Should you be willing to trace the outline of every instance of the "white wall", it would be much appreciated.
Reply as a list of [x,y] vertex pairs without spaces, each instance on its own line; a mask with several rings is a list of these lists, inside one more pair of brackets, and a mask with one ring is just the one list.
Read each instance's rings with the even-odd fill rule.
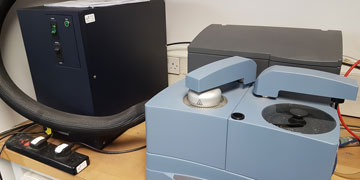
[[272,26],[293,27],[342,30],[344,42],[344,54],[360,58],[360,16],[359,12],[360,0],[166,0],[167,20],[167,28],[168,42],[185,41],[190,41],[204,28],[211,23],[225,24],[254,25]]

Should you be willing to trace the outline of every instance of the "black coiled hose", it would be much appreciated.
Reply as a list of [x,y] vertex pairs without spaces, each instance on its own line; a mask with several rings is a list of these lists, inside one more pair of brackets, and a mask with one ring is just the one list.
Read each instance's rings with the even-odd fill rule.
[[[36,101],[20,90],[10,78],[6,70],[0,52],[0,96],[2,100],[18,113],[32,121],[45,126],[48,127],[65,132],[69,132],[83,134],[102,135],[114,134],[126,131],[126,130],[139,124],[144,121],[144,106],[145,102],[142,102],[129,108],[121,113],[110,116],[102,117],[98,117],[79,115],[60,111],[44,105]],[[0,0],[0,30],[5,18],[12,5],[14,4],[15,0]]]

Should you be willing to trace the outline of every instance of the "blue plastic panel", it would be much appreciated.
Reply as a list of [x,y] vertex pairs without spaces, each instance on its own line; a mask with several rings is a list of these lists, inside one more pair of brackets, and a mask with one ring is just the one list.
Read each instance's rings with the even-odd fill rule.
[[238,80],[243,79],[244,84],[248,84],[254,82],[256,78],[256,71],[257,65],[253,60],[245,58],[239,57],[231,57],[226,59],[217,61],[213,63],[204,66],[189,73],[186,77],[186,86],[190,89],[197,92],[202,92],[211,89],[216,88],[222,85]]
[[299,93],[332,98],[345,99],[352,100],[356,100],[358,91],[358,86],[356,81],[345,77],[330,73],[314,70],[294,67],[282,66],[272,66],[263,71],[260,75],[256,81],[254,89],[254,94],[262,96],[271,97],[278,97],[279,91],[283,91]]
[[205,109],[187,106],[183,101],[183,98],[187,93],[184,79],[164,90],[154,97],[145,105],[147,137],[147,152],[188,160],[217,168],[225,169],[225,165],[226,143],[228,118],[239,101],[248,90],[248,88],[242,88],[240,83],[233,83],[236,87],[232,90],[224,90],[223,95],[229,100],[224,107],[215,109]]
[[231,172],[216,168],[197,163],[176,158],[147,153],[147,180],[172,180],[174,176],[179,175],[192,177],[197,179],[216,180],[253,180],[253,179],[237,174]]
[[[228,102],[224,107],[216,109],[196,108],[185,105],[183,99],[188,90],[184,80],[167,88],[154,97],[146,104],[147,130],[147,171],[149,179],[176,179],[174,175],[182,175],[204,179],[291,179],[295,180],[312,179],[330,179],[335,162],[340,131],[336,110],[324,102],[313,101],[309,102],[304,99],[291,99],[280,97],[273,99],[254,96],[253,92],[275,92],[276,96],[278,92],[282,90],[320,96],[325,94],[335,98],[351,97],[353,96],[342,96],[338,90],[320,90],[324,88],[338,88],[353,95],[358,86],[351,80],[335,75],[306,69],[276,66],[269,69],[262,74],[257,83],[257,90],[251,85],[246,86],[238,82],[229,83],[221,88]],[[271,105],[284,103],[289,104],[298,104],[315,108],[328,113],[336,122],[336,128],[324,134],[304,134],[283,129],[276,126],[264,120],[262,113],[263,109]],[[201,73],[195,76],[198,80],[194,79],[190,80],[190,87],[208,77],[200,75],[206,73],[213,77],[213,83],[219,85],[227,82],[221,79],[227,77],[227,72],[231,74],[231,78],[236,77],[236,72],[229,67],[237,67],[238,63],[226,66],[220,62],[220,71],[212,71],[214,63],[201,70]],[[245,118],[241,120],[232,120],[231,115],[236,112],[243,114]],[[203,86],[196,86],[200,90],[204,90]],[[302,86],[311,85],[308,90]],[[209,88],[212,83],[205,83]],[[296,92],[295,86],[300,89]],[[228,72],[224,70],[230,68]]]
[[[245,119],[241,121],[237,121],[229,118],[227,145],[227,154],[226,169],[237,174],[242,174],[255,179],[289,179],[293,180],[316,179],[330,179],[334,165],[338,146],[340,133],[339,120],[338,121],[336,110],[327,104],[313,103],[283,98],[280,97],[275,100],[273,99],[257,97],[252,94],[252,87],[234,110],[234,112],[244,113]],[[304,134],[283,129],[276,126],[264,120],[262,113],[263,109],[271,105],[285,103],[300,104],[318,109],[327,113],[333,117],[336,121],[336,127],[332,131],[322,134]]]

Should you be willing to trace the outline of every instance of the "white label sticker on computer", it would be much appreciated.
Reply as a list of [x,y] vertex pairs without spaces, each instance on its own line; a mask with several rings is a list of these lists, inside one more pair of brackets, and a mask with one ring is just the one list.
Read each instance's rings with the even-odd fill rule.
[[83,169],[87,167],[87,162],[85,159],[85,161],[81,163],[81,164],[76,167],[77,174],[78,173],[80,173]]
[[95,14],[93,13],[91,14],[85,15],[85,23],[87,24],[95,22]]

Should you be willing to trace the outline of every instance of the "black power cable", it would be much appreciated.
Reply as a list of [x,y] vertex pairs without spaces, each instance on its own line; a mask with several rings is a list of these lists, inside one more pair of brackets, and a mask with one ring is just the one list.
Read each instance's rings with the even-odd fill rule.
[[9,129],[5,131],[0,133],[0,136],[2,136],[14,131],[24,128],[26,128],[34,125],[36,123],[30,123],[26,124],[12,128],[13,129]]
[[[354,125],[346,125],[349,127],[356,128],[360,128],[360,126]],[[339,125],[342,126],[344,125]]]
[[191,42],[173,42],[175,43],[170,43],[166,45],[168,46],[178,45],[185,44],[191,44]]
[[[342,61],[342,65],[348,66],[351,67],[354,65],[349,63],[343,62]],[[360,70],[360,66],[356,66],[355,68]]]
[[146,148],[146,145],[132,149],[120,151],[108,151],[99,149],[91,146],[87,144],[83,143],[79,142],[81,143],[76,143],[96,152],[98,152],[104,154],[123,154],[132,152],[140,150]]

